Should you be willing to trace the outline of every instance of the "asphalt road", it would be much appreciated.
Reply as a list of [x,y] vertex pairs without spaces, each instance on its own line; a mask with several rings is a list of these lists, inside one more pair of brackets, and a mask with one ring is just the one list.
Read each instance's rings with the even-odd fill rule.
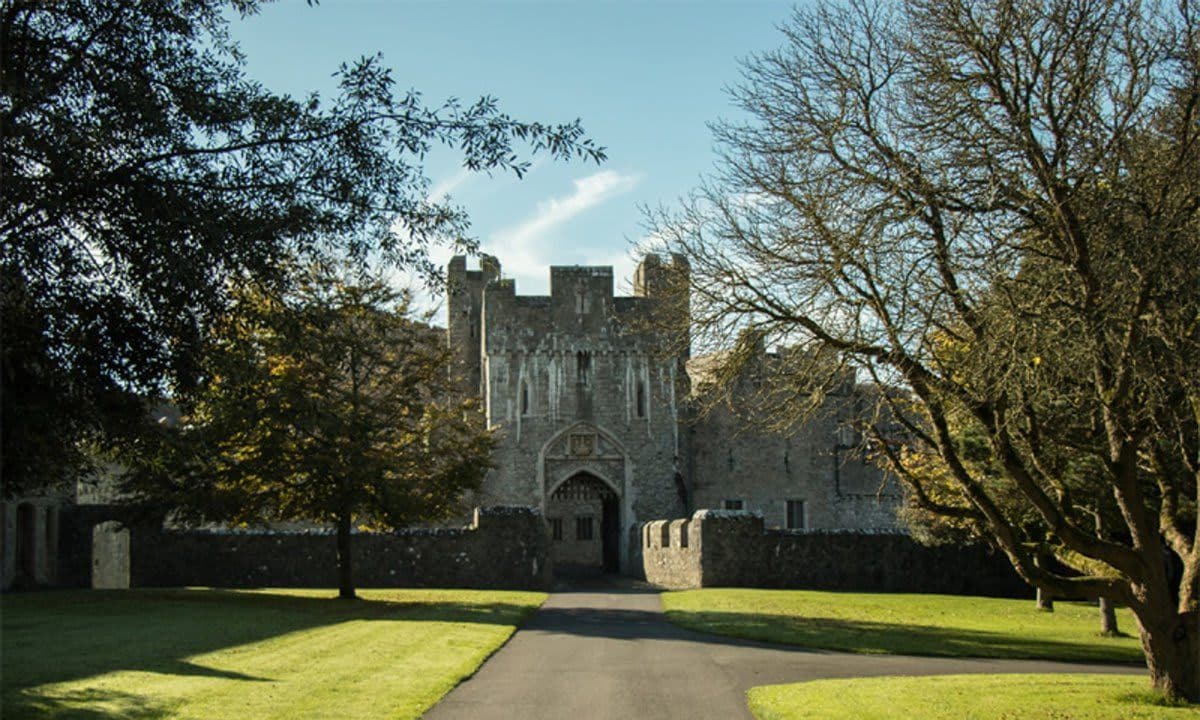
[[648,718],[654,720],[752,719],[744,701],[747,689],[760,685],[840,677],[977,673],[1030,673],[1057,672],[1139,673],[1145,670],[1133,667],[1029,661],[862,655],[784,647],[696,633],[671,625],[663,616],[658,591],[629,582],[607,580],[553,593],[537,614],[469,679],[460,685],[424,716],[428,720],[591,720]]

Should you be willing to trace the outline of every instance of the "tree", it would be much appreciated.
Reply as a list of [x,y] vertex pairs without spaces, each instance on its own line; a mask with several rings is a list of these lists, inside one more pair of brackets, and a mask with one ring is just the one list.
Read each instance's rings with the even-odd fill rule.
[[155,452],[131,451],[134,470],[127,479],[132,498],[154,506],[174,508],[178,517],[240,523],[300,520],[333,525],[336,529],[340,598],[354,598],[351,537],[355,528],[393,529],[417,522],[447,519],[457,511],[462,492],[477,489],[489,467],[493,442],[471,401],[454,398],[449,349],[441,332],[410,317],[406,300],[380,281],[315,268],[282,298],[249,286],[239,287],[234,305],[214,326],[211,345],[203,356],[204,382],[185,400],[192,410],[185,415],[183,430],[165,429]]
[[296,98],[273,92],[245,76],[241,53],[227,35],[231,16],[256,13],[258,0],[14,0],[0,5],[0,290],[2,298],[3,493],[15,495],[78,463],[81,441],[142,427],[148,397],[185,390],[196,374],[191,359],[209,325],[227,305],[229,281],[250,279],[281,291],[288,278],[279,271],[281,257],[377,253],[384,261],[436,274],[425,254],[430,245],[453,242],[473,250],[466,213],[443,199],[429,200],[421,160],[434,143],[458,147],[470,170],[525,172],[524,151],[601,161],[605,152],[583,136],[579,121],[558,125],[513,120],[489,96],[467,106],[455,100],[429,106],[417,91],[401,91],[379,57],[366,57],[339,68],[337,96]]
[[[1187,1],[1171,6],[1114,0],[856,0],[797,12],[785,28],[786,47],[751,58],[734,96],[751,119],[717,126],[721,172],[675,209],[648,213],[652,238],[691,260],[692,332],[700,343],[718,344],[737,328],[752,328],[771,344],[816,346],[893,392],[880,392],[881,418],[903,425],[910,450],[933,453],[949,480],[942,495],[899,462],[892,465],[924,511],[968,523],[1004,552],[1023,579],[1056,595],[1102,597],[1132,608],[1155,687],[1169,697],[1200,701],[1200,540],[1196,518],[1200,449],[1200,144],[1200,25]],[[897,435],[877,426],[863,428],[877,451],[900,456]],[[1118,526],[1098,524],[1084,490],[1114,507]],[[960,443],[963,433],[984,439],[990,463],[973,462]],[[1066,569],[1034,560],[1049,546]],[[796,372],[797,389],[815,380]],[[1088,459],[1086,479],[1076,470]]]
[[[920,488],[921,494],[908,495],[899,515],[911,533],[921,542],[934,545],[986,541],[989,531],[971,515],[969,501],[958,489],[953,474],[935,448],[918,444],[898,448],[893,444],[879,444],[880,451],[876,458],[883,466],[907,477],[910,485]],[[962,423],[952,416],[949,423],[957,454],[974,477],[988,488],[989,493],[1020,532],[1023,542],[1030,546],[1034,563],[1048,564],[1059,572],[1087,563],[1086,559],[1070,553],[1054,540],[1053,534],[1034,510],[1006,481],[1003,468],[991,450],[986,436],[974,422]],[[1107,536],[1106,529],[1121,526],[1119,509],[1111,496],[1096,479],[1103,476],[1103,470],[1094,466],[1094,453],[1071,452],[1071,462],[1055,458],[1056,473],[1064,486],[1069,487],[1075,508],[1083,515],[1091,515],[1096,535]],[[1099,598],[1101,635],[1119,635],[1115,609],[1108,598]],[[1036,606],[1040,611],[1054,612],[1054,595],[1037,586]],[[958,512],[952,516],[928,509],[931,504],[957,508]],[[1093,565],[1092,570],[1104,570]]]

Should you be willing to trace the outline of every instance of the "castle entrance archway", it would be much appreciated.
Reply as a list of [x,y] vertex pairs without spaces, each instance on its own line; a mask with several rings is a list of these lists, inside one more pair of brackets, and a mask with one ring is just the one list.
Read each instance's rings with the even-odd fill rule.
[[557,574],[594,574],[619,571],[621,523],[619,496],[607,483],[591,473],[583,471],[571,476],[554,488],[546,501],[546,514],[551,530],[551,554]]
[[635,544],[630,545],[629,528],[638,521],[629,502],[628,490],[632,480],[632,468],[622,443],[608,430],[586,421],[577,421],[557,432],[542,446],[538,458],[538,482],[543,492],[543,509],[551,530],[551,551],[557,573],[619,571],[625,570],[630,550]]

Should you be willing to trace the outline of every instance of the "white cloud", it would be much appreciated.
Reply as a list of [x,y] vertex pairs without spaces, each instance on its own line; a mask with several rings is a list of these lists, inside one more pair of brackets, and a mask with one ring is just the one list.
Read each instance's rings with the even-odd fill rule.
[[597,264],[602,265],[609,265],[613,266],[614,286],[614,294],[622,296],[631,295],[633,290],[633,277],[638,261],[633,255],[631,249],[603,257]]
[[501,230],[495,236],[495,240],[501,245],[530,246],[545,238],[547,233],[581,213],[615,196],[628,192],[635,187],[639,179],[637,175],[623,175],[613,170],[605,170],[573,181],[574,191],[571,195],[559,198],[552,198],[539,204],[533,216],[514,227]]
[[611,170],[603,170],[573,181],[573,192],[567,196],[554,197],[539,203],[534,213],[516,225],[501,230],[493,234],[485,244],[486,252],[496,255],[501,260],[506,276],[517,278],[518,288],[543,285],[549,265],[563,262],[563,247],[552,243],[554,231],[578,215],[615,197],[631,191],[641,179],[637,174],[624,174]]

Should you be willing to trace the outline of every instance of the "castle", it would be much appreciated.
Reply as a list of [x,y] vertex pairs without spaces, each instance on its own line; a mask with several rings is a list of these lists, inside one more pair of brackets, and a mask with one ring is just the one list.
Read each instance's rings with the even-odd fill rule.
[[768,525],[791,529],[896,529],[900,492],[874,468],[851,453],[847,422],[856,409],[854,382],[831,394],[819,413],[794,432],[779,434],[745,426],[732,411],[694,413],[693,382],[701,364],[685,349],[673,349],[646,321],[660,311],[668,273],[687,273],[686,260],[648,255],[636,269],[632,297],[615,297],[612,267],[551,266],[549,296],[518,296],[514,280],[502,278],[499,260],[483,255],[479,270],[468,270],[465,257],[456,256],[448,263],[447,334],[467,391],[479,395],[489,426],[499,434],[493,469],[472,501],[476,505],[529,505],[542,509],[551,533],[551,554],[556,570],[636,571],[640,558],[639,522],[684,517],[701,508],[758,512]]
[[[825,391],[820,409],[801,426],[781,435],[744,421],[754,382],[736,385],[729,403],[699,414],[707,363],[655,330],[654,320],[667,311],[670,282],[689,270],[683,258],[650,256],[637,267],[632,297],[615,297],[612,267],[550,267],[550,296],[520,296],[494,257],[482,256],[479,270],[468,270],[463,256],[450,260],[447,335],[466,392],[477,394],[498,440],[491,470],[469,505],[489,508],[465,528],[374,535],[356,542],[361,577],[379,586],[548,587],[553,573],[608,570],[641,575],[644,559],[657,561],[656,580],[671,585],[693,576],[701,555],[710,579],[738,578],[752,585],[796,575],[797,567],[779,565],[779,548],[812,541],[858,549],[854,536],[798,535],[787,530],[896,530],[900,490],[854,453],[853,422],[868,399],[851,379]],[[123,528],[128,513],[118,497],[91,492],[0,502],[0,590],[10,587],[19,574],[27,584],[108,587],[202,584],[235,587],[279,585],[322,587],[332,582],[332,544],[320,536],[270,531],[246,535],[167,527]],[[836,563],[821,579],[835,588],[855,563]],[[725,534],[718,527],[742,528],[750,520],[778,531]],[[693,514],[700,509],[751,511],[763,519],[717,513]],[[811,554],[789,553],[789,559],[809,568]],[[854,586],[875,587],[875,575]],[[706,517],[698,526],[682,519]],[[823,551],[825,560],[846,555]]]

